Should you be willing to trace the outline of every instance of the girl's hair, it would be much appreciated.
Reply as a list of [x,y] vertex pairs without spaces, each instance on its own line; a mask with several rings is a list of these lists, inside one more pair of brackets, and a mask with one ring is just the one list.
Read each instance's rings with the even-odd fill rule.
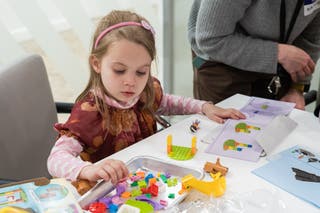
[[[103,116],[107,106],[103,98],[102,99],[98,97],[99,91],[104,93],[111,97],[112,97],[105,88],[102,82],[101,75],[94,70],[90,63],[90,57],[95,56],[99,61],[108,51],[108,49],[112,43],[125,39],[132,42],[139,44],[145,47],[152,60],[155,60],[156,52],[154,36],[151,30],[148,30],[143,27],[139,26],[127,26],[116,28],[107,33],[99,42],[96,48],[94,47],[96,40],[101,33],[102,32],[109,27],[119,23],[126,22],[134,22],[141,23],[141,21],[149,22],[144,18],[135,13],[128,11],[124,11],[114,10],[107,15],[101,19],[94,34],[91,49],[91,56],[89,57],[90,75],[89,81],[86,87],[83,92],[79,95],[76,101],[79,101],[85,98],[85,97],[92,88],[95,92],[94,91],[95,100],[99,111]],[[155,96],[153,86],[153,81],[150,70],[146,86],[143,91],[146,97],[145,102],[143,107],[153,113],[152,107],[154,100]]]

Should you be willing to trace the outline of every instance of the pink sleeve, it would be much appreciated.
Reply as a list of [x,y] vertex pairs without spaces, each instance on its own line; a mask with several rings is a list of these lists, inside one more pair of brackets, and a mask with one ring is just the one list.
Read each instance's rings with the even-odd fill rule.
[[91,165],[91,162],[86,162],[80,159],[79,154],[83,149],[81,145],[77,140],[72,137],[68,137],[63,134],[56,142],[50,153],[47,163],[48,170],[50,174],[54,177],[62,177],[72,181],[76,180],[81,170],[84,166]]
[[164,94],[161,101],[160,106],[157,112],[157,114],[166,115],[182,115],[191,114],[202,113],[202,105],[207,102],[205,101],[201,101],[196,99],[179,96],[167,94]]

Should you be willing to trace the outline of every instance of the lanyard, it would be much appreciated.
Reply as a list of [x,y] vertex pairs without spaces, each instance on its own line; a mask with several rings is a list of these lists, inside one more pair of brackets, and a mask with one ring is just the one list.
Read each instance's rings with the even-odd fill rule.
[[281,43],[285,43],[287,42],[292,31],[294,25],[298,16],[300,10],[303,4],[303,0],[297,0],[297,3],[292,17],[289,24],[288,31],[286,34],[285,31],[286,25],[285,27],[286,21],[286,7],[285,0],[281,0],[280,15],[280,41]]

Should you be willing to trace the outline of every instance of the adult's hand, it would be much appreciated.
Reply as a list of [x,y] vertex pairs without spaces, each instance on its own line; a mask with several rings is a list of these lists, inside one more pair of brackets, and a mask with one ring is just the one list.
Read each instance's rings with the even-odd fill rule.
[[287,94],[280,99],[282,101],[291,102],[296,104],[295,107],[295,108],[303,110],[305,109],[305,102],[303,94],[299,91],[293,88],[290,88]]
[[303,50],[299,48],[292,45],[284,44],[278,44],[278,61],[283,67],[290,75],[292,80],[296,82],[299,80],[303,80],[306,76],[311,75],[314,71],[315,67],[315,63],[314,62],[309,55]]

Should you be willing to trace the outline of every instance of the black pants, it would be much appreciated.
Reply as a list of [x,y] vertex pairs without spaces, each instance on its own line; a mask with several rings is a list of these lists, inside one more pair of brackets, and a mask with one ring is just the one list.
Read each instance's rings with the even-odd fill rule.
[[[238,93],[250,96],[254,96],[271,99],[280,99],[288,90],[290,85],[290,81],[283,81],[280,83],[284,86],[281,87],[278,95],[271,94],[268,90],[268,85],[273,77],[273,75],[261,73],[245,71],[221,63],[209,61],[203,61],[203,63],[194,64],[194,78],[193,87],[194,97],[198,99],[209,101],[216,103],[221,101],[233,95]],[[196,56],[193,53],[193,62]]]

